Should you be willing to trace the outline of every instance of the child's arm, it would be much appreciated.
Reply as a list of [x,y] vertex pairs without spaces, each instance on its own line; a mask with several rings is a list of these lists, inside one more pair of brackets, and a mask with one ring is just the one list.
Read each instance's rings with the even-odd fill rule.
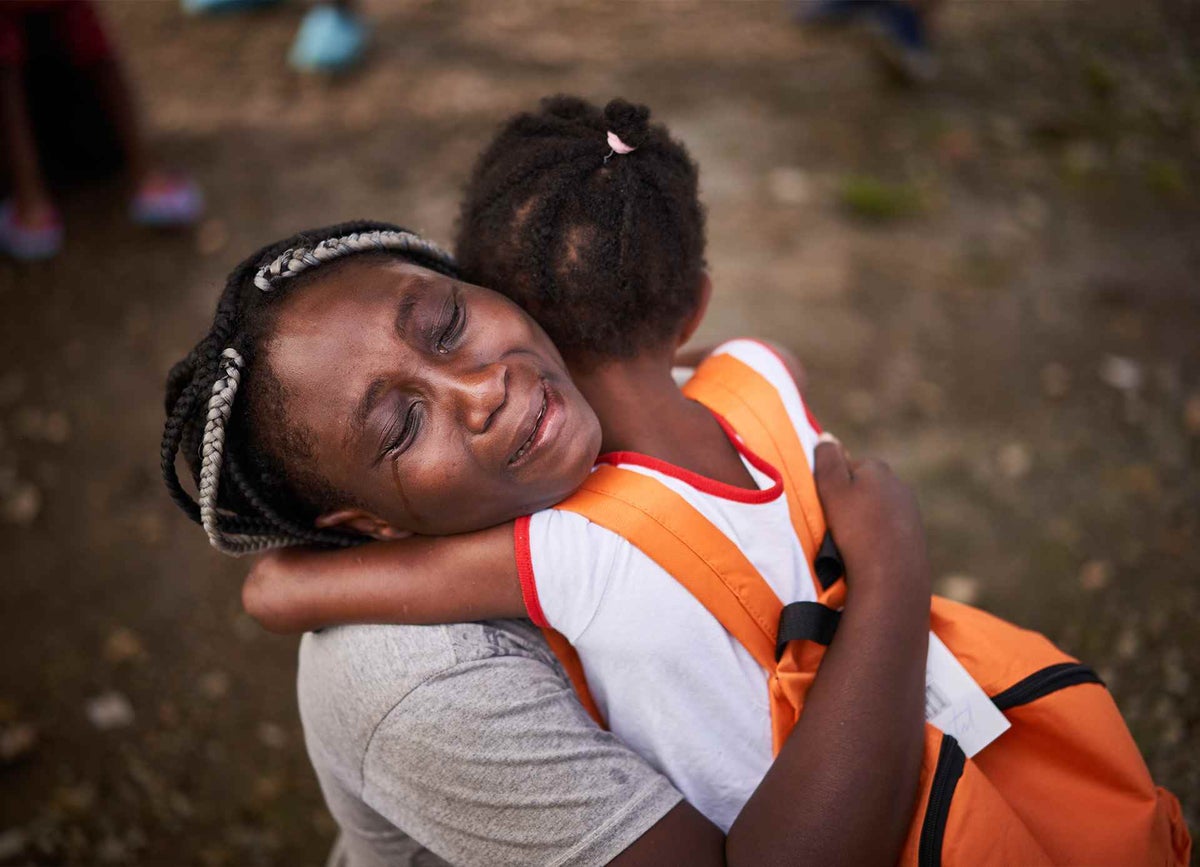
[[[779,359],[793,379],[802,396],[807,392],[807,371],[794,352],[786,347],[773,341],[757,339],[755,341],[770,349]],[[674,367],[695,368],[713,353],[717,346],[707,345],[699,347],[686,348],[676,353],[673,362]]]
[[807,373],[798,356],[791,350],[784,346],[773,341],[759,340],[776,355],[792,377],[798,390],[803,397],[807,391]]
[[344,623],[434,624],[525,616],[513,540],[512,522],[485,530],[448,537],[411,537],[396,541],[376,542],[337,551],[286,549],[265,554],[254,565],[243,587],[243,607],[254,619],[271,632],[292,633]]

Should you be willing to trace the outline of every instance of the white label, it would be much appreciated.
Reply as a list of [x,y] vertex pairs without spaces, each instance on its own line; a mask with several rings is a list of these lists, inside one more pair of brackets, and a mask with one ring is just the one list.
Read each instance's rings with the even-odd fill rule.
[[967,757],[973,757],[1010,727],[1008,720],[938,637],[931,632],[927,659],[925,704],[927,722],[955,738]]

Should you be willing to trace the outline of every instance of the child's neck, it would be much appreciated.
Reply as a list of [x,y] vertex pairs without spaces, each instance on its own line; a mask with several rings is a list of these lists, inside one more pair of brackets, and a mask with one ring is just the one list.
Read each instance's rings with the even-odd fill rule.
[[671,376],[671,355],[661,356],[645,353],[633,359],[611,362],[586,372],[576,372],[573,379],[598,416],[603,433],[602,452],[635,451],[662,460],[711,479],[739,487],[752,489],[757,487],[742,462],[739,454],[715,418],[705,407],[687,398]]

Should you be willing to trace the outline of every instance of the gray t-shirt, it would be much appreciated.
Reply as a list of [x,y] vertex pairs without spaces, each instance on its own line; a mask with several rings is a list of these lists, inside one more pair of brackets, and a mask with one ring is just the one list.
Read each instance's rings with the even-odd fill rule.
[[348,626],[305,635],[300,648],[298,695],[307,748],[328,805],[340,827],[339,861],[347,867],[454,864],[463,865],[590,865],[607,863],[670,811],[683,798],[667,780],[613,736],[597,728],[578,703],[566,677],[535,627],[522,620],[440,626]]

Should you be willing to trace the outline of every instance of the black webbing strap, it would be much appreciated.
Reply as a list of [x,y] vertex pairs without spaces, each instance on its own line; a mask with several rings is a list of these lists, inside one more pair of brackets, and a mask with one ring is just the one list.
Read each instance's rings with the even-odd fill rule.
[[845,573],[844,565],[840,553],[835,544],[831,533],[827,531],[814,560],[814,569],[818,579],[824,589],[828,589]]
[[840,621],[841,613],[820,603],[807,601],[789,603],[782,609],[777,636],[776,651],[776,661],[781,658],[788,643],[794,640],[809,640],[825,646],[830,645]]

